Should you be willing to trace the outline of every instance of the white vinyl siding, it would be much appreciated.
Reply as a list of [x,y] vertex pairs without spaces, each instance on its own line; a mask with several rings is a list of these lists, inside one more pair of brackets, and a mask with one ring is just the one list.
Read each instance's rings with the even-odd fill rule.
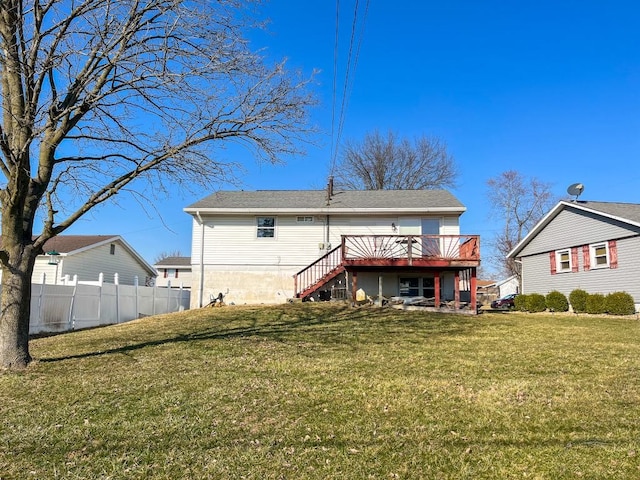
[[[204,217],[204,265],[267,265],[293,267],[303,267],[314,261],[323,253],[318,247],[326,242],[326,216],[315,216],[313,222],[298,222],[299,215],[278,215],[276,221],[276,237],[272,239],[256,238],[256,216],[227,215],[226,216]],[[394,216],[329,216],[330,245],[334,248],[341,244],[341,235],[395,235],[392,225],[398,228],[399,218]],[[192,233],[192,265],[200,265],[202,226],[194,218]],[[453,218],[443,217],[447,234],[455,235],[459,234],[459,227]]]
[[[125,285],[133,285],[136,275],[140,285],[144,285],[146,277],[150,275],[142,266],[127,250],[122,244],[115,242],[111,244],[107,244],[65,257],[60,277],[68,274],[71,278],[76,274],[79,281],[97,281],[100,273],[104,273],[104,281],[108,283],[114,283],[114,276],[117,272],[119,279],[119,283]],[[115,245],[115,252],[111,255],[111,245]]]
[[[276,223],[277,233],[275,238],[257,238],[255,216],[218,216],[214,218],[205,218],[204,235],[204,265],[268,265],[279,267],[295,268],[312,262],[319,257],[319,243],[324,242],[324,223],[318,222],[299,224],[296,216],[278,215]],[[202,226],[194,220],[192,240],[192,265],[200,265]]]

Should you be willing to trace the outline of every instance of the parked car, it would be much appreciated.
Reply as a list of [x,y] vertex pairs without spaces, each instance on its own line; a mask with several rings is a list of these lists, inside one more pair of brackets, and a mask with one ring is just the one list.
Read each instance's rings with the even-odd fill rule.
[[510,294],[498,299],[491,302],[491,308],[496,309],[511,309],[515,307],[514,302],[515,297],[519,294]]

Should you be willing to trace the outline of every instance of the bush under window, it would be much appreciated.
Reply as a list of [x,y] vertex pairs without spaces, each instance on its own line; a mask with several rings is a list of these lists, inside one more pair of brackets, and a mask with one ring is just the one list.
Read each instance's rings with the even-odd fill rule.
[[605,298],[605,304],[606,312],[612,315],[631,315],[635,313],[635,305],[634,300],[631,295],[625,292],[614,292],[609,294]]
[[528,312],[535,313],[542,312],[546,310],[546,300],[544,295],[535,293],[527,295],[527,299],[526,306]]
[[574,312],[577,313],[586,313],[586,301],[589,293],[584,290],[580,289],[574,289],[569,295],[569,301],[571,305]]
[[605,295],[597,293],[595,294],[588,294],[586,301],[586,313],[593,314],[602,314],[606,313]]
[[564,312],[568,311],[569,306],[569,302],[564,294],[558,291],[552,291],[547,294],[545,299],[546,307],[551,311],[560,312]]
[[520,294],[514,298],[514,306],[515,310],[525,312],[527,311],[527,299],[528,295],[522,294]]

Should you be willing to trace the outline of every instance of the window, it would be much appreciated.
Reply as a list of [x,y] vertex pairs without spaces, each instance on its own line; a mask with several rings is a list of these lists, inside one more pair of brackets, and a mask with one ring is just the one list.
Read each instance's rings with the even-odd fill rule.
[[605,268],[609,268],[609,254],[608,247],[606,243],[601,243],[597,244],[590,245],[590,269]]
[[427,298],[431,298],[435,297],[435,280],[432,276],[431,278],[423,278],[423,296]]
[[570,249],[565,250],[560,250],[556,252],[556,256],[557,272],[572,272],[571,254]]
[[110,255],[114,255],[115,253],[115,244],[110,244]]
[[419,290],[419,278],[400,278],[400,288],[399,290],[400,296],[416,296],[420,295]]
[[425,277],[423,278],[400,278],[399,283],[399,292],[400,296],[423,296],[427,298],[431,298],[435,297],[435,279],[432,277]]
[[297,216],[297,222],[300,223],[313,223],[313,216]]
[[257,227],[257,238],[275,238],[275,217],[256,217]]

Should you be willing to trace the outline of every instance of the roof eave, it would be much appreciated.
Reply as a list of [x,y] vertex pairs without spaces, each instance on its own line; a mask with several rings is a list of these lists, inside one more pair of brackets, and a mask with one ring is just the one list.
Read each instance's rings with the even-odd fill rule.
[[400,208],[346,208],[332,207],[310,208],[213,208],[201,208],[189,207],[182,210],[185,212],[192,215],[202,214],[229,215],[239,214],[244,215],[267,214],[375,214],[404,213],[452,213],[461,214],[466,211],[466,207],[430,207]]

